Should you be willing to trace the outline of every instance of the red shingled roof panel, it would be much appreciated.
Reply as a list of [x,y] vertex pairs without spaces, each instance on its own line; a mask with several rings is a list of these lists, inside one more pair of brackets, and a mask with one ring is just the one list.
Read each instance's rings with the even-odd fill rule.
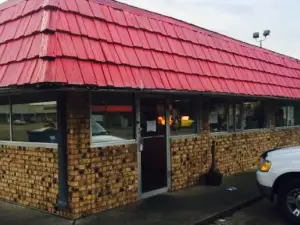
[[79,65],[78,61],[67,58],[61,60],[63,66],[64,72],[67,78],[68,83],[76,85],[81,84],[85,84],[84,81]]
[[171,88],[172,89],[178,90],[182,90],[184,88],[181,85],[180,81],[177,75],[179,73],[170,72],[166,72]]
[[96,81],[98,86],[103,87],[108,86],[112,86],[112,82],[107,82],[107,81],[104,74],[101,64],[96,63],[92,63],[92,67],[94,72],[95,78]]
[[127,28],[119,26],[117,26],[117,30],[120,37],[121,44],[128,46],[133,46],[131,39],[128,32]]
[[157,68],[160,68],[164,70],[169,70],[169,68],[166,60],[164,56],[161,52],[153,52],[153,56],[157,66],[159,67]]
[[200,77],[195,75],[186,75],[186,78],[190,88],[190,90],[197,91],[205,91],[203,86],[200,80]]
[[85,61],[79,61],[79,66],[82,74],[86,73],[87,74],[89,75],[87,76],[83,76],[84,82],[85,84],[90,85],[95,85],[97,83],[95,77],[93,69],[91,62]]
[[[104,87],[113,87],[200,91],[242,94],[261,96],[276,96],[296,98],[300,98],[300,64],[298,60],[293,59],[231,39],[227,37],[166,17],[109,0],[63,0],[45,2],[38,0],[25,0],[0,11],[0,86],[32,84],[43,82],[53,82],[82,85],[94,85]],[[51,32],[42,34],[45,30]]]
[[136,27],[134,28],[139,28],[139,25],[135,16],[132,14],[128,12],[124,11],[124,13],[125,19],[128,25],[131,26]]
[[156,89],[156,87],[152,76],[149,69],[140,68],[139,71],[138,69],[141,79],[141,83],[139,87],[142,88],[152,89]]

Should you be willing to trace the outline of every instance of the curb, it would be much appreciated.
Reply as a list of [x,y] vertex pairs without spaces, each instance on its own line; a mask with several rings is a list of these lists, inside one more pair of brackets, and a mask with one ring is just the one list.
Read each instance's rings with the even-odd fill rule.
[[236,205],[225,210],[214,214],[206,218],[201,220],[194,223],[194,225],[207,225],[213,222],[218,219],[231,216],[233,214],[237,211],[242,210],[240,209],[246,208],[261,200],[262,200],[263,197],[262,196],[258,196],[257,197],[253,197],[253,198],[242,202],[237,204]]

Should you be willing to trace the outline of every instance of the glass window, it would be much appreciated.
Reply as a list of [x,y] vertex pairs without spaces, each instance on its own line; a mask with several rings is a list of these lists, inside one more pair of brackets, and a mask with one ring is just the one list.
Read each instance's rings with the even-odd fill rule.
[[233,131],[237,131],[245,129],[253,129],[264,128],[266,124],[265,121],[265,111],[263,105],[260,101],[253,102],[235,103],[225,103],[220,100],[214,100],[211,104],[210,112],[209,117],[209,121],[210,131],[212,132]]
[[14,104],[12,106],[12,119],[13,141],[32,142],[57,143],[57,114],[56,101],[31,101],[29,102],[25,101],[24,103]]
[[298,105],[294,107],[294,116],[295,118],[294,117],[295,125],[300,125],[300,105],[299,107]]
[[196,101],[191,98],[189,99],[177,98],[172,100],[170,106],[169,105],[170,113],[170,119],[169,119],[171,135],[175,135],[190,134],[195,133],[197,129],[197,123],[196,119],[197,111],[197,107],[195,107]]
[[227,104],[225,103],[216,102],[212,102],[209,115],[209,121],[210,131],[212,132],[216,132],[227,131],[228,120],[227,115]]
[[156,136],[165,135],[166,131],[165,110],[165,101],[164,99],[154,98],[144,98],[140,100],[140,125],[141,131],[140,133],[141,137],[145,137]]
[[111,142],[134,139],[134,122],[133,99],[133,95],[125,93],[100,93],[92,93],[91,106],[91,126],[92,142]]
[[299,124],[299,123],[298,119],[295,119],[295,110],[297,113],[298,107],[290,106],[283,106],[278,108],[277,108],[275,112],[275,123],[276,127],[293,126]]
[[9,101],[7,97],[4,97],[0,99],[0,141],[9,141],[10,139],[10,110]]
[[242,125],[243,129],[255,129],[264,128],[266,124],[265,121],[266,121],[265,118],[266,114],[262,103],[259,101],[255,101],[257,102],[245,102],[243,107],[244,107],[243,123]]

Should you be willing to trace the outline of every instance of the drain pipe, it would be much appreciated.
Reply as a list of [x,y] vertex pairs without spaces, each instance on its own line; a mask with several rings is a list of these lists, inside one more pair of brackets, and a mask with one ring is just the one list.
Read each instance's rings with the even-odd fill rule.
[[56,206],[57,209],[60,210],[66,209],[68,204],[68,185],[67,180],[68,182],[67,165],[67,125],[66,104],[66,93],[60,93],[57,106],[58,132],[58,166],[59,188],[59,193],[58,200]]

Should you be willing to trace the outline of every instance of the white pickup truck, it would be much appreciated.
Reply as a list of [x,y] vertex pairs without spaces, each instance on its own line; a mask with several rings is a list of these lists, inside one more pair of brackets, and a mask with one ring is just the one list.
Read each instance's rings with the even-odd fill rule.
[[261,157],[259,167],[257,171],[257,180],[258,186],[263,196],[268,198],[269,200],[274,201],[275,197],[277,197],[277,204],[283,215],[291,224],[300,224],[300,146],[295,147],[279,148],[268,151],[264,153]]

